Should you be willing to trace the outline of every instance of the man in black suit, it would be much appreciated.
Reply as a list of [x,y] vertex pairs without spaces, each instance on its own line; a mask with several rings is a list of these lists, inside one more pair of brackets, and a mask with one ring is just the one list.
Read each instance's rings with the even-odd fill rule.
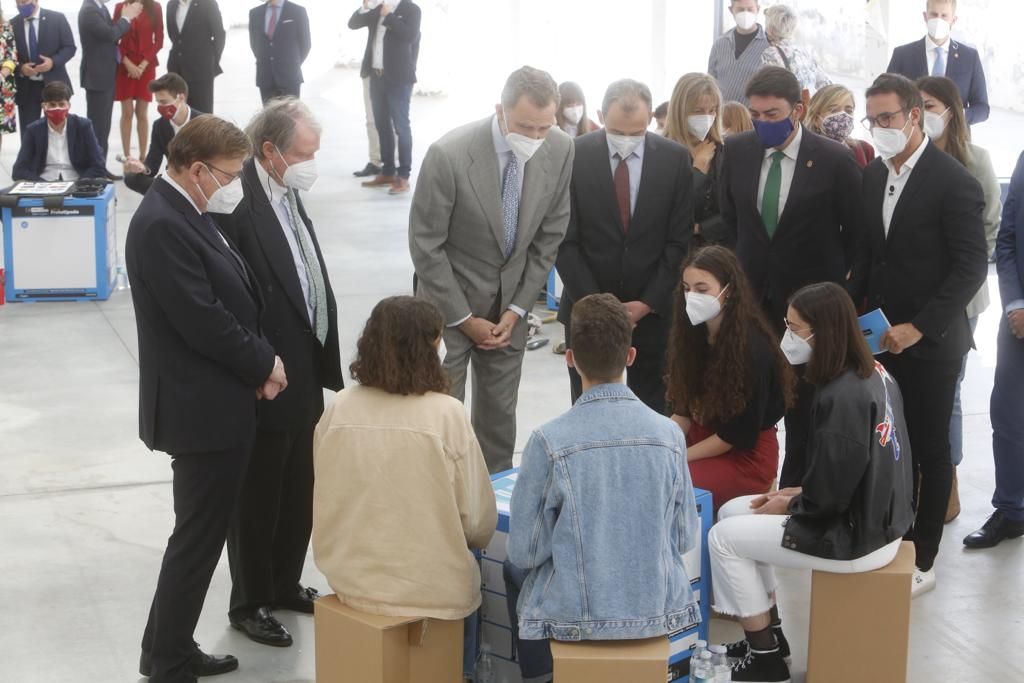
[[[861,173],[849,148],[807,130],[799,122],[804,113],[799,82],[791,72],[779,67],[767,67],[757,72],[747,85],[746,95],[755,130],[730,136],[726,141],[720,184],[722,217],[728,232],[735,234],[737,256],[773,327],[781,334],[789,297],[804,285],[828,280],[845,285],[862,233],[859,193]],[[779,486],[799,486],[803,478],[808,423],[813,387],[801,381],[796,406],[787,414],[785,456]]]
[[251,49],[256,59],[256,83],[260,90],[262,100],[264,104],[271,98],[286,96],[299,97],[303,78],[301,67],[312,48],[308,15],[304,7],[288,0],[270,0],[249,11],[249,33]]
[[36,120],[27,127],[12,172],[13,180],[41,182],[45,181],[74,180],[81,178],[102,178],[107,175],[98,142],[89,119],[69,113],[71,93],[70,88],[61,81],[53,81],[44,87],[42,96],[45,118]]
[[964,166],[929,142],[922,130],[923,100],[913,83],[901,75],[882,74],[867,91],[867,116],[879,157],[865,169],[862,198],[867,236],[851,277],[850,290],[858,304],[865,300],[868,311],[881,307],[892,326],[881,342],[887,352],[879,358],[901,387],[914,467],[921,480],[915,497],[916,520],[910,535],[916,547],[915,596],[935,586],[933,565],[940,543],[952,480],[948,427],[961,360],[973,343],[965,308],[987,275],[987,247],[983,227],[984,195],[978,182]]
[[313,470],[313,432],[324,408],[323,389],[340,390],[343,386],[337,326],[337,307],[315,231],[299,197],[299,191],[308,191],[316,180],[315,157],[320,146],[321,128],[308,107],[292,97],[272,101],[254,117],[247,130],[254,147],[254,158],[246,162],[243,173],[244,199],[232,215],[223,217],[225,229],[236,238],[241,252],[255,272],[266,303],[264,322],[269,340],[288,368],[289,390],[272,403],[261,403],[257,435],[228,543],[233,582],[229,615],[230,623],[256,642],[279,646],[291,645],[292,637],[271,612],[274,607],[312,614],[318,591],[299,585],[312,528]]
[[[348,24],[350,29],[368,28],[368,34],[361,71],[363,78],[369,77],[370,95],[381,150],[382,170],[374,179],[363,183],[363,187],[390,187],[389,194],[401,194],[409,191],[412,157],[412,139],[409,110],[413,87],[416,81],[416,69],[420,44],[421,9],[410,0],[363,0],[363,6],[352,15]],[[398,167],[395,166],[395,135],[398,139]]]
[[148,83],[148,89],[153,94],[160,116],[153,122],[150,146],[144,163],[134,158],[125,160],[125,186],[141,194],[145,194],[151,186],[156,175],[160,171],[170,143],[177,131],[189,121],[203,114],[187,105],[188,87],[184,80],[178,74],[168,73]]
[[[674,292],[692,231],[693,201],[691,159],[685,147],[646,131],[652,119],[653,102],[648,86],[631,80],[620,80],[608,87],[599,114],[606,129],[577,138],[571,185],[571,214],[566,236],[559,249],[556,266],[564,284],[557,318],[565,325],[566,347],[571,349],[571,315],[574,302],[593,293],[612,293],[623,302],[635,327],[631,344],[637,348],[637,358],[628,371],[627,384],[646,405],[665,414],[664,362],[673,309]],[[576,369],[569,368],[572,402],[582,394],[582,381]]]
[[77,51],[71,28],[63,13],[39,8],[39,0],[17,0],[18,15],[10,20],[18,57],[18,68],[15,81],[17,86],[16,101],[18,108],[22,138],[29,125],[40,118],[43,86],[51,81],[62,81],[71,89],[71,82],[65,66]]
[[167,70],[181,75],[189,85],[188,104],[201,112],[212,113],[214,109],[214,78],[222,73],[220,61],[224,49],[226,34],[217,0],[170,0],[167,5],[166,16],[166,30],[171,43]]
[[927,37],[895,48],[886,72],[902,74],[913,81],[925,76],[944,76],[956,82],[963,103],[968,124],[981,123],[988,119],[990,112],[985,75],[979,52],[974,48],[950,39],[950,32],[957,19],[956,12],[957,0],[927,0],[924,17],[927,27]]
[[230,122],[204,115],[184,126],[169,147],[169,172],[155,181],[133,217],[127,234],[126,257],[139,338],[140,391],[140,436],[147,447],[172,455],[175,526],[167,545],[142,644],[139,672],[155,683],[194,683],[197,677],[233,670],[239,665],[235,658],[206,655],[193,641],[193,633],[224,544],[256,432],[258,398],[272,399],[288,385],[283,364],[261,332],[262,301],[255,276],[230,240],[218,229],[209,214],[233,211],[242,195],[240,174],[252,147],[246,135]]
[[82,57],[80,71],[81,86],[85,89],[87,100],[87,115],[93,123],[105,163],[108,149],[118,57],[118,41],[130,29],[131,23],[142,11],[144,5],[140,2],[124,5],[120,18],[115,23],[105,5],[110,0],[84,0],[78,16],[79,35],[82,42]]

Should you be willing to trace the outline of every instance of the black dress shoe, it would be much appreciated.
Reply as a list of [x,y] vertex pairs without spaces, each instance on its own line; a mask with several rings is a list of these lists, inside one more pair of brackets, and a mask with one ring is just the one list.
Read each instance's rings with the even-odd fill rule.
[[275,609],[285,609],[310,614],[314,614],[314,604],[321,596],[316,589],[309,587],[303,588],[301,585],[296,587],[296,592],[291,595],[278,598],[274,605]]
[[[239,665],[237,658],[231,655],[210,655],[199,650],[198,645],[189,663],[189,670],[194,676],[199,677],[211,676],[230,672],[236,670]],[[142,676],[149,677],[152,671],[151,653],[143,652],[140,658],[139,672]]]
[[966,536],[963,541],[964,545],[969,548],[989,548],[995,546],[1005,539],[1017,538],[1024,535],[1024,521],[1015,521],[1007,518],[1004,511],[996,510],[980,529]]
[[266,607],[258,609],[249,616],[242,619],[231,619],[232,627],[245,633],[247,637],[255,642],[276,647],[287,647],[292,645],[293,641],[292,637],[285,627],[274,617],[270,609]]
[[106,171],[105,176],[108,180],[113,181],[118,181],[123,180],[123,175],[118,175],[110,171]]
[[368,162],[367,165],[362,170],[352,173],[356,177],[366,177],[375,176],[381,173],[381,167]]

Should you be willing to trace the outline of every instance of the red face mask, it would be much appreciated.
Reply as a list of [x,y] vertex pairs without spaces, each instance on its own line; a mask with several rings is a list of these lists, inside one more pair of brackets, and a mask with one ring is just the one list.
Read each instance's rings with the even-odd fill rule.
[[159,114],[164,118],[169,120],[173,118],[176,114],[178,110],[178,104],[169,104],[167,105],[158,105],[157,108]]
[[69,112],[69,108],[60,108],[56,109],[47,109],[44,111],[45,115],[49,122],[55,126],[59,126],[65,122]]

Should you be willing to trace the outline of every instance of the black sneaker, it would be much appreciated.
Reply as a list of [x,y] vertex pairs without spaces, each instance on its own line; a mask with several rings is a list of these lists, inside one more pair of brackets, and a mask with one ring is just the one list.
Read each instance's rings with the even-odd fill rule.
[[789,669],[778,648],[770,651],[749,650],[745,657],[733,663],[732,668],[732,682],[737,683],[790,683],[790,676]]
[[[748,654],[750,648],[748,641],[744,639],[736,642],[726,644],[727,650],[727,654],[731,661],[742,659]],[[791,664],[791,653],[789,644],[782,630],[781,626],[773,626],[773,633],[776,639],[780,653],[787,665]]]
[[369,177],[379,175],[381,172],[381,167],[376,165],[369,161],[366,166],[362,169],[353,173],[354,177]]

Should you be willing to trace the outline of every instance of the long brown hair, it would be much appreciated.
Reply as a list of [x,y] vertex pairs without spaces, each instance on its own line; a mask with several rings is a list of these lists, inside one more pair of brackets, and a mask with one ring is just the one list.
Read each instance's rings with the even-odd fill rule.
[[[969,158],[968,143],[971,137],[969,128],[967,124],[962,101],[958,88],[953,81],[945,77],[926,76],[917,80],[916,85],[922,94],[926,94],[939,100],[948,110],[950,117],[945,130],[945,152],[966,166]],[[922,121],[924,115],[922,109]]]
[[859,323],[854,305],[845,289],[832,282],[825,282],[806,286],[796,292],[790,299],[789,304],[813,330],[815,343],[813,352],[807,368],[806,377],[809,382],[816,385],[823,385],[835,379],[848,369],[853,371],[862,379],[868,378],[874,370],[874,360]]
[[431,391],[445,394],[449,387],[449,381],[443,369],[434,343],[443,332],[444,322],[441,312],[430,302],[410,296],[393,296],[382,300],[374,308],[357,344],[357,357],[350,367],[350,373],[361,385],[374,387],[390,393],[404,395],[421,395]]
[[154,0],[126,0],[126,4],[132,4],[136,2],[141,2],[143,6],[143,10],[148,14],[150,19],[154,24],[160,20],[160,12]]
[[686,285],[681,277],[675,293],[675,311],[667,359],[667,396],[677,414],[689,415],[705,425],[724,422],[738,415],[745,409],[754,390],[750,369],[748,342],[753,335],[761,335],[773,350],[773,363],[788,406],[792,404],[793,371],[779,348],[777,336],[766,320],[735,255],[729,249],[719,246],[707,246],[691,254],[684,263],[683,269],[692,267],[709,272],[726,291],[722,299],[722,322],[714,344],[709,343],[707,324],[693,325],[686,314]]
[[576,125],[577,129],[575,136],[579,137],[596,129],[591,126],[588,109],[582,88],[575,82],[566,81],[558,85],[559,99],[559,105],[556,111],[556,125],[564,131],[568,122],[563,115],[563,109],[567,101],[572,101],[583,105],[582,113],[579,121]]

